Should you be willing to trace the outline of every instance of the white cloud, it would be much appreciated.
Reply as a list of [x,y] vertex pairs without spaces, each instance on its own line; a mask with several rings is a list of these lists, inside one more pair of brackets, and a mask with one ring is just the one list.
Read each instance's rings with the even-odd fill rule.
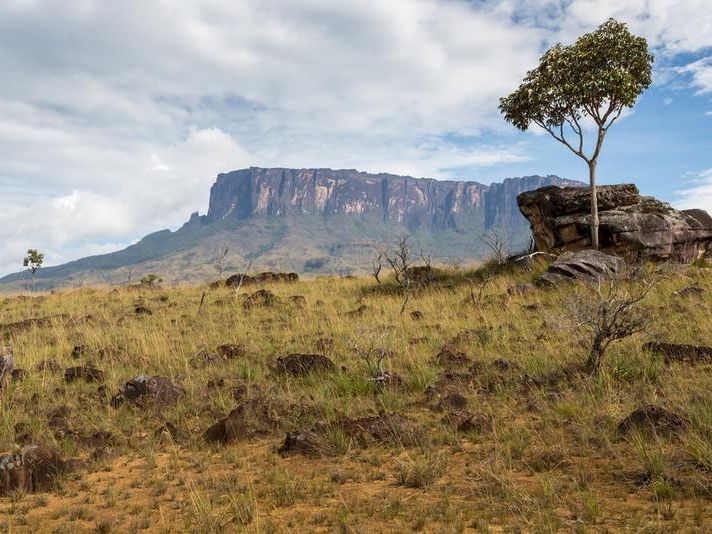
[[679,73],[690,75],[692,86],[696,88],[700,94],[708,93],[712,93],[712,56],[711,56],[693,62],[677,69]]
[[712,215],[712,167],[696,174],[689,182],[689,186],[675,193],[679,199],[674,205],[679,209],[692,209],[696,208],[703,209]]

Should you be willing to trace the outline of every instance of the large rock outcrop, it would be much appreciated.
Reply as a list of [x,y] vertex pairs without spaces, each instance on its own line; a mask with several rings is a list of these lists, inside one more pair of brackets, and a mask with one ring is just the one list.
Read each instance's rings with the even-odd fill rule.
[[[678,211],[668,204],[649,197],[641,196],[636,186],[632,184],[599,186],[598,195],[600,225],[599,230],[600,248],[603,252],[619,255],[637,255],[655,260],[669,260],[679,262],[689,262],[702,256],[712,254],[712,218],[703,210]],[[575,251],[590,248],[590,193],[588,188],[549,186],[520,194],[516,199],[522,214],[529,220],[537,249],[550,252]]]

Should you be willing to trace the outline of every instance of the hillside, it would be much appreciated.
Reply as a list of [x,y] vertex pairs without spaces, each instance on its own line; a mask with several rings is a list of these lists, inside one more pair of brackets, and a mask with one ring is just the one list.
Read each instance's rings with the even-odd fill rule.
[[[202,216],[195,212],[178,231],[161,230],[118,252],[85,258],[62,265],[44,268],[38,274],[37,287],[44,289],[90,283],[118,283],[124,281],[130,271],[134,278],[151,272],[158,273],[167,281],[197,281],[216,276],[210,261],[211,250],[222,241],[230,244],[229,271],[244,269],[250,261],[254,269],[286,270],[310,274],[346,274],[362,272],[369,267],[374,245],[407,233],[441,262],[478,260],[487,252],[481,238],[483,232],[495,230],[509,239],[512,249],[526,246],[530,236],[528,224],[517,208],[516,195],[547,185],[582,185],[556,176],[513,178],[489,185],[471,181],[443,181],[385,174],[368,174],[353,170],[249,168],[219,175],[211,190],[208,213]],[[0,285],[7,289],[23,287],[24,281],[19,273],[0,278]]]
[[[548,290],[510,291],[534,280],[538,272],[449,272],[445,285],[419,291],[401,315],[401,296],[370,278],[334,278],[246,287],[238,294],[231,288],[213,289],[203,296],[204,286],[159,289],[87,288],[34,297],[18,296],[0,299],[0,335],[14,350],[15,365],[24,370],[0,392],[0,451],[17,451],[35,443],[56,450],[66,462],[61,475],[30,492],[17,490],[18,478],[0,476],[0,530],[11,532],[426,532],[705,532],[712,521],[712,369],[709,359],[671,358],[642,348],[650,340],[709,345],[711,269],[689,268],[677,276],[666,275],[641,304],[646,330],[609,346],[599,376],[580,370],[590,351],[591,335],[570,317],[571,306],[583,310],[595,292],[573,284]],[[143,373],[169,381],[164,391],[135,398],[126,382]],[[659,418],[626,427],[623,423],[635,410],[652,404]],[[390,379],[379,389],[373,379],[379,357]],[[299,361],[323,363],[308,372],[293,363]],[[0,474],[12,460],[11,456],[0,456]]]

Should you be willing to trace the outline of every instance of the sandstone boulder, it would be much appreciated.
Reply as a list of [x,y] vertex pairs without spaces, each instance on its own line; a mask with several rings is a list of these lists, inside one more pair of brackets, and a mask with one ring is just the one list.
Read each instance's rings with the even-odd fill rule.
[[[649,197],[641,196],[633,183],[607,186],[600,186],[597,193],[600,223],[599,229],[600,251],[623,256],[632,254],[658,261],[668,260],[687,263],[705,255],[712,256],[712,217],[703,210],[677,211],[668,204]],[[550,252],[575,251],[590,248],[590,193],[588,188],[550,186],[520,194],[517,199],[520,210],[530,223],[537,250]]]

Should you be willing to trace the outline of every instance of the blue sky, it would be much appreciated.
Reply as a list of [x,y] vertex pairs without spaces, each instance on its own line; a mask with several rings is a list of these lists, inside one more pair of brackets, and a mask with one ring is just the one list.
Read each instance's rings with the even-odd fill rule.
[[656,57],[654,83],[632,112],[613,127],[606,141],[599,168],[600,182],[634,181],[643,192],[673,202],[676,206],[712,208],[712,12],[708,0],[271,0],[211,0],[172,2],[73,0],[7,0],[0,5],[0,253],[0,274],[17,270],[24,251],[31,246],[45,251],[48,265],[121,248],[152,231],[179,227],[193,210],[206,211],[210,186],[218,172],[249,166],[328,167],[488,182],[512,176],[552,174],[585,180],[586,165],[547,135],[517,131],[503,121],[497,110],[498,98],[513,90],[546,49],[556,42],[569,43],[612,16],[628,23],[632,31],[647,38]]

